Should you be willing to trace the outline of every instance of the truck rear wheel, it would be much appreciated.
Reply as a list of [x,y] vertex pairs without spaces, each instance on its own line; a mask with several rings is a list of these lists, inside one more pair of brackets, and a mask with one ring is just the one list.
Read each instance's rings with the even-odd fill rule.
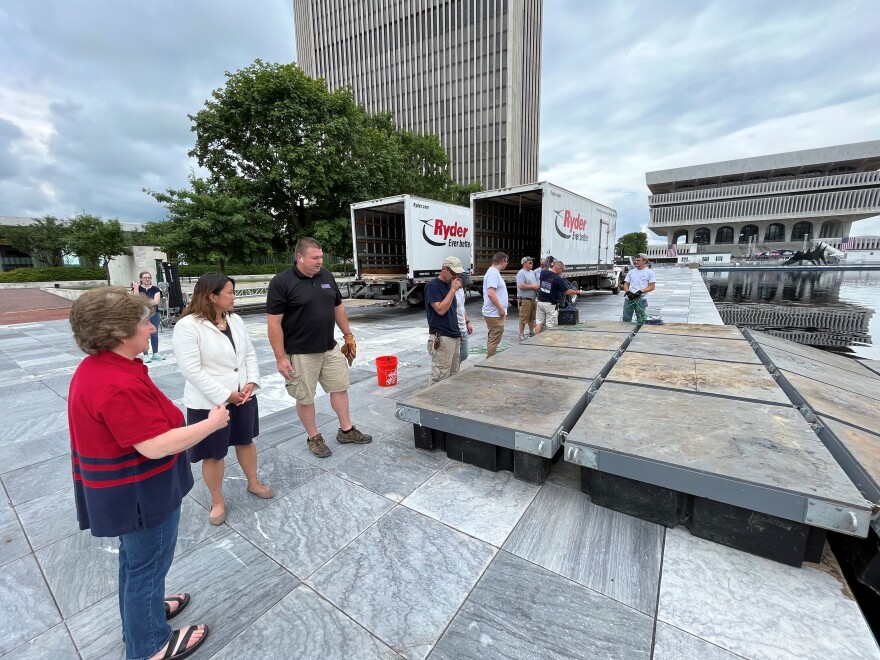
[[614,295],[618,295],[620,293],[620,289],[619,285],[611,289],[611,293]]

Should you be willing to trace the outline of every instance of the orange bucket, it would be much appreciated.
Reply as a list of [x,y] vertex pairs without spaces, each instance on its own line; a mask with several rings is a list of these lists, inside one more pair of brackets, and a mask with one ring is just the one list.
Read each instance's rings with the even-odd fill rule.
[[397,384],[397,366],[398,362],[396,356],[381,356],[376,358],[377,375],[379,385],[383,387],[393,386]]

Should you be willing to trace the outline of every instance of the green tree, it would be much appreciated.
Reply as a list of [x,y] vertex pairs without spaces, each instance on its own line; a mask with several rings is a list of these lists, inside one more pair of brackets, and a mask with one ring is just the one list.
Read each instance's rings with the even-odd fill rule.
[[623,235],[618,240],[615,246],[615,254],[622,256],[633,256],[641,252],[643,253],[647,251],[648,239],[646,232],[632,232]]
[[68,247],[70,252],[75,254],[88,262],[102,266],[105,271],[109,284],[109,263],[114,257],[127,252],[127,244],[119,220],[115,219],[104,221],[100,217],[84,213],[80,213],[68,222]]
[[350,218],[338,218],[331,220],[316,220],[309,226],[309,234],[321,244],[324,252],[349,262],[353,257],[353,248]]
[[208,183],[254,201],[254,208],[270,216],[276,240],[281,239],[288,251],[313,222],[348,216],[350,203],[401,193],[411,193],[433,198],[461,197],[461,192],[448,175],[449,159],[436,136],[419,135],[396,128],[389,113],[370,114],[356,104],[348,87],[328,93],[324,81],[310,78],[294,64],[266,64],[259,60],[235,73],[227,73],[226,86],[214,91],[202,110],[190,117],[197,140],[190,154],[208,173]]
[[59,267],[63,265],[63,256],[68,250],[67,229],[63,222],[52,216],[48,215],[30,225],[3,228],[3,235],[12,247],[29,255],[42,265],[49,267]]
[[150,223],[145,227],[145,238],[177,260],[217,262],[223,271],[227,262],[245,263],[264,258],[273,253],[274,230],[271,216],[260,209],[253,196],[242,195],[226,190],[203,179],[190,177],[191,190],[168,190],[164,192],[146,191],[167,208],[168,216],[164,222]]

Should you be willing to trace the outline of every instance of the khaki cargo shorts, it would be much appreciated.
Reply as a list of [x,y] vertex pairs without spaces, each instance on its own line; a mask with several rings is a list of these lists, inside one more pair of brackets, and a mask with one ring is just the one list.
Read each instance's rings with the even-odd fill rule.
[[536,302],[534,299],[522,298],[520,300],[519,315],[519,321],[522,323],[534,324],[536,317]]
[[349,389],[349,366],[338,346],[323,353],[287,355],[294,369],[293,377],[285,380],[285,387],[289,395],[299,403],[307,405],[314,403],[317,383],[319,383],[325,392],[341,392]]

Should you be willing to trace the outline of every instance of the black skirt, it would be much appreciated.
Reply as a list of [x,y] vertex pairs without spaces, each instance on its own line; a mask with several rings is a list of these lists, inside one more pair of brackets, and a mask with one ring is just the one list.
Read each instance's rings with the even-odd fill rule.
[[[253,438],[259,435],[259,425],[258,406],[256,397],[252,397],[248,402],[238,407],[228,403],[227,407],[230,413],[230,420],[227,426],[213,433],[188,450],[189,459],[192,464],[206,459],[223,460],[230,446],[252,444]],[[187,426],[207,419],[210,410],[187,408]]]

